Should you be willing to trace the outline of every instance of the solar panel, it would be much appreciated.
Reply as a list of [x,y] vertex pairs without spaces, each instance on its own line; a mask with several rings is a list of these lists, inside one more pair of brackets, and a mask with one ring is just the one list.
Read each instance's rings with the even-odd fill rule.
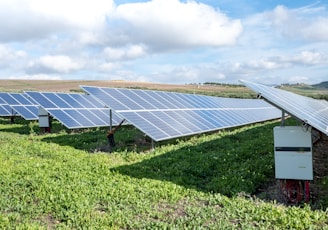
[[8,108],[10,112],[10,116],[16,115],[20,115],[21,116],[26,120],[38,120],[37,105],[28,100],[24,94],[18,93],[0,93],[0,98],[6,103]]
[[[105,105],[96,99],[92,96],[84,94],[70,93],[62,93],[42,92],[29,91],[24,92],[56,119],[60,121],[63,125],[70,129],[83,128],[99,127],[110,126],[110,109],[105,107]],[[112,121],[112,125],[118,125],[122,119],[121,117],[114,113],[113,112]]]
[[11,106],[13,109],[15,111],[26,120],[38,120],[38,106],[36,105],[15,105]]
[[248,87],[256,92],[261,96],[277,107],[285,111],[289,114],[299,119],[305,123],[315,128],[328,135],[328,105],[326,101],[318,100],[303,96],[290,92],[276,88],[271,87],[260,84],[255,83],[246,81],[240,81]]
[[5,116],[3,117],[10,116],[12,115],[11,110],[11,109],[7,103],[0,97],[0,116]]
[[159,141],[211,131],[263,121],[281,117],[281,111],[262,100],[223,98],[207,96],[159,91],[99,87],[85,86],[80,86],[84,91],[96,97],[104,103],[154,140]]

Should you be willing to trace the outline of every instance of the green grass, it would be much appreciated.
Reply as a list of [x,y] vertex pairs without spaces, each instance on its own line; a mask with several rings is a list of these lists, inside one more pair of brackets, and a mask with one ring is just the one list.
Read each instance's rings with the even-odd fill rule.
[[328,90],[324,88],[318,88],[308,85],[301,85],[297,86],[284,86],[280,89],[288,91],[301,95],[314,98],[315,99],[328,100]]
[[[143,135],[131,127],[124,127],[118,131],[116,139],[119,144],[116,152],[108,153],[99,151],[106,145],[105,129],[84,130],[83,132],[70,132],[58,124],[54,123],[54,134],[40,135],[36,124],[18,120],[17,124],[9,125],[6,120],[0,120],[0,229],[166,229],[321,229],[328,228],[328,211],[326,205],[317,210],[311,203],[298,206],[286,206],[274,201],[266,201],[256,197],[258,188],[268,185],[274,177],[272,128],[278,123],[271,122],[161,143],[153,152],[143,152],[145,145],[141,148],[132,144],[136,135],[138,139]],[[126,149],[123,143],[129,143]]]

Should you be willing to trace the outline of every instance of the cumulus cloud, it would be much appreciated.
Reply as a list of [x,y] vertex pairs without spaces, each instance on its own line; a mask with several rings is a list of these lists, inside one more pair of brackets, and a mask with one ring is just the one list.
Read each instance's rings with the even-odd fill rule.
[[301,39],[317,41],[328,41],[328,29],[327,25],[328,21],[328,16],[322,16],[326,14],[322,14],[326,9],[321,7],[317,8],[309,8],[307,7],[295,9],[289,9],[283,5],[279,5],[272,11],[264,13],[264,17],[271,21],[271,25],[284,36],[288,37],[290,39]]
[[141,57],[146,54],[145,47],[141,45],[132,45],[126,47],[118,48],[106,47],[104,50],[104,54],[107,59],[111,61],[125,60],[134,59]]
[[218,46],[231,45],[235,44],[242,31],[242,26],[240,20],[231,20],[224,14],[218,10],[204,4],[198,3],[194,1],[187,1],[185,4],[177,0],[155,0],[147,2],[130,4],[124,4],[118,6],[112,19],[115,26],[120,20],[120,34],[122,38],[129,42],[146,44],[155,49],[167,49],[171,48],[197,46]]
[[0,44],[0,65],[6,63],[8,61],[14,60],[18,58],[22,58],[26,57],[26,52],[25,52],[21,50],[15,50],[9,48],[9,47]]
[[73,0],[68,1],[62,0],[2,0],[0,3],[0,26],[1,30],[0,37],[0,41],[22,41],[32,39],[40,39],[55,33],[68,33],[76,30],[93,29],[104,26],[107,14],[113,10],[114,4],[112,0],[97,0],[97,2],[86,0],[85,1]]
[[110,62],[107,62],[100,65],[100,70],[104,72],[109,72],[119,68],[120,66],[119,64]]
[[66,73],[80,69],[82,66],[81,64],[71,59],[70,57],[61,55],[56,56],[52,56],[48,55],[47,56],[43,56],[38,59],[38,60],[34,61],[29,64],[29,73]]
[[304,51],[299,54],[294,56],[295,57],[290,58],[290,62],[297,64],[311,65],[324,64],[328,64],[328,55],[324,53],[312,51]]
[[319,64],[323,65],[328,64],[328,56],[323,53],[312,51],[304,51],[294,55],[290,55],[270,56],[266,58],[248,60],[242,63],[238,62],[233,64],[227,68],[235,69],[233,70],[238,71],[249,72],[260,71],[277,70],[279,69],[294,68],[298,66],[315,66]]
[[318,3],[300,8],[293,9],[283,5],[275,6],[270,10],[246,16],[246,18],[232,18],[220,10],[221,3],[215,4],[217,8],[192,0],[164,0],[122,1],[127,3],[115,4],[115,0],[68,0],[1,0],[0,5],[0,64],[1,76],[34,79],[83,78],[87,75],[93,79],[118,79],[177,83],[215,81],[237,82],[239,78],[248,78],[257,79],[264,78],[282,82],[312,79],[308,75],[314,75],[314,69],[317,74],[312,81],[326,78],[325,67],[328,63],[328,26],[327,8]]
[[56,75],[40,74],[31,74],[29,75],[13,75],[8,77],[8,79],[19,79],[24,80],[22,79],[37,80],[62,80],[64,79],[60,76]]

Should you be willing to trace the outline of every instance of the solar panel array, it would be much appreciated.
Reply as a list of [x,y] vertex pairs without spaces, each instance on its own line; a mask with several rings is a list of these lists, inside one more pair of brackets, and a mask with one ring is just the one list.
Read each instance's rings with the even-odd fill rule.
[[29,120],[37,120],[38,118],[38,106],[34,103],[27,99],[25,95],[20,93],[0,93],[0,97],[4,103],[5,105],[6,110],[4,114],[0,114],[2,116],[8,116],[19,115],[23,117],[24,119]]
[[289,114],[301,120],[305,123],[315,128],[328,135],[328,105],[327,101],[313,99],[311,98],[295,94],[294,93],[256,83],[245,81],[240,81],[248,87],[256,92],[271,103],[285,111]]
[[[73,93],[61,93],[41,92],[27,91],[25,93],[56,119],[58,120],[69,129],[83,128],[98,127],[109,126],[110,122],[110,109],[105,107],[105,105],[93,97],[89,95]],[[119,124],[121,118],[114,113],[112,119],[113,119],[112,124],[115,125]]]
[[185,136],[226,128],[244,125],[277,118],[281,117],[281,111],[262,100],[223,98],[180,93],[166,92],[147,90],[125,89],[85,86],[81,86],[82,89],[102,101],[109,107],[126,119],[132,124],[154,140],[158,141]]

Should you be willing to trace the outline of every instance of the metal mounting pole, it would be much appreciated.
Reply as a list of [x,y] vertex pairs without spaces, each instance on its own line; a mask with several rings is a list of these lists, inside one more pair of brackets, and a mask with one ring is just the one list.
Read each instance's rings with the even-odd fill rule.
[[112,129],[112,111],[110,108],[109,112],[110,120],[110,132]]
[[154,151],[155,147],[155,143],[153,139],[151,139],[151,151]]
[[282,110],[282,114],[281,123],[281,127],[284,127],[285,125],[285,112],[286,111]]

